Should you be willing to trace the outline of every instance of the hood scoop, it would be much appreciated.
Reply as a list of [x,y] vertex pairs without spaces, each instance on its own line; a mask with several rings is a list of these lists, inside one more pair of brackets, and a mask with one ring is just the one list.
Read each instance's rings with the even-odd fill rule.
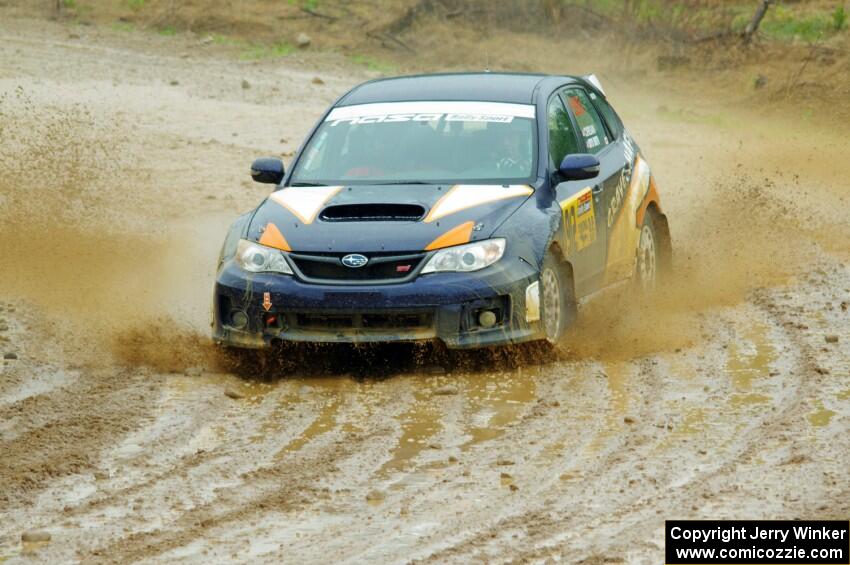
[[370,222],[391,221],[408,221],[413,222],[422,219],[426,211],[424,206],[413,204],[377,203],[368,204],[353,204],[328,206],[319,215],[320,220],[327,222],[345,222],[366,221]]

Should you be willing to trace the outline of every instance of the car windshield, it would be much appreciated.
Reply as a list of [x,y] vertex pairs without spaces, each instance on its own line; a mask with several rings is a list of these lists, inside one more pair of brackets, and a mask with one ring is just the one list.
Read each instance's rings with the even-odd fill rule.
[[290,184],[308,185],[438,183],[462,182],[467,183],[503,183],[531,179],[534,169],[536,152],[534,110],[532,105],[464,101],[460,102],[414,102],[369,104],[334,108],[313,136],[296,165]]

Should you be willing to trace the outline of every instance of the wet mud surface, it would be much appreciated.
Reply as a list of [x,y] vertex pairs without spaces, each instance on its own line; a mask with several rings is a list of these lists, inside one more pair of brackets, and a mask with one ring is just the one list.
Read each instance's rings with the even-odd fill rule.
[[[255,156],[290,154],[327,103],[367,75],[321,59],[285,63],[239,61],[207,51],[106,33],[71,39],[62,27],[0,24],[2,270],[0,299],[0,561],[399,562],[541,561],[659,563],[665,518],[846,518],[850,512],[850,321],[849,210],[848,167],[829,138],[776,137],[782,126],[749,118],[716,123],[717,101],[684,100],[614,76],[610,94],[654,168],[673,232],[677,274],[660,296],[638,300],[626,290],[605,295],[584,306],[579,325],[554,355],[532,348],[452,355],[431,346],[298,349],[260,363],[223,357],[206,340],[210,291],[218,249],[229,221],[261,200],[268,188],[250,183],[247,166]],[[49,532],[49,540],[21,542],[22,532]],[[786,165],[791,155],[802,155],[792,172]]]

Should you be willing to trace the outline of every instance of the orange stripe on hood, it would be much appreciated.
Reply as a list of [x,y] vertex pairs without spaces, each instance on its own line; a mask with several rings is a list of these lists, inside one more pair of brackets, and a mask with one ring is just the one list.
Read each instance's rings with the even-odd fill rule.
[[474,221],[468,221],[445,232],[429,244],[425,249],[427,251],[449,247],[470,242],[472,232],[474,225]]
[[266,226],[258,242],[263,245],[285,251],[292,251],[288,243],[280,231],[274,223],[269,222]]

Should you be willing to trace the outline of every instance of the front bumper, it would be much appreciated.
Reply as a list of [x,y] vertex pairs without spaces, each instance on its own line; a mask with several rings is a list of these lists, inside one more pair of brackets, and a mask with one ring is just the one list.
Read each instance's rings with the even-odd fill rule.
[[[517,257],[505,257],[498,263],[475,273],[438,273],[423,275],[405,283],[353,286],[305,283],[292,276],[273,274],[249,274],[228,260],[221,266],[216,281],[213,303],[213,337],[216,342],[235,347],[261,349],[280,341],[323,343],[355,343],[440,340],[451,348],[470,348],[523,342],[543,338],[539,321],[526,322],[526,288],[538,280],[537,269]],[[486,329],[476,321],[482,309],[498,312],[496,326]],[[243,312],[247,318],[246,326],[238,330],[233,319],[233,312]]]

